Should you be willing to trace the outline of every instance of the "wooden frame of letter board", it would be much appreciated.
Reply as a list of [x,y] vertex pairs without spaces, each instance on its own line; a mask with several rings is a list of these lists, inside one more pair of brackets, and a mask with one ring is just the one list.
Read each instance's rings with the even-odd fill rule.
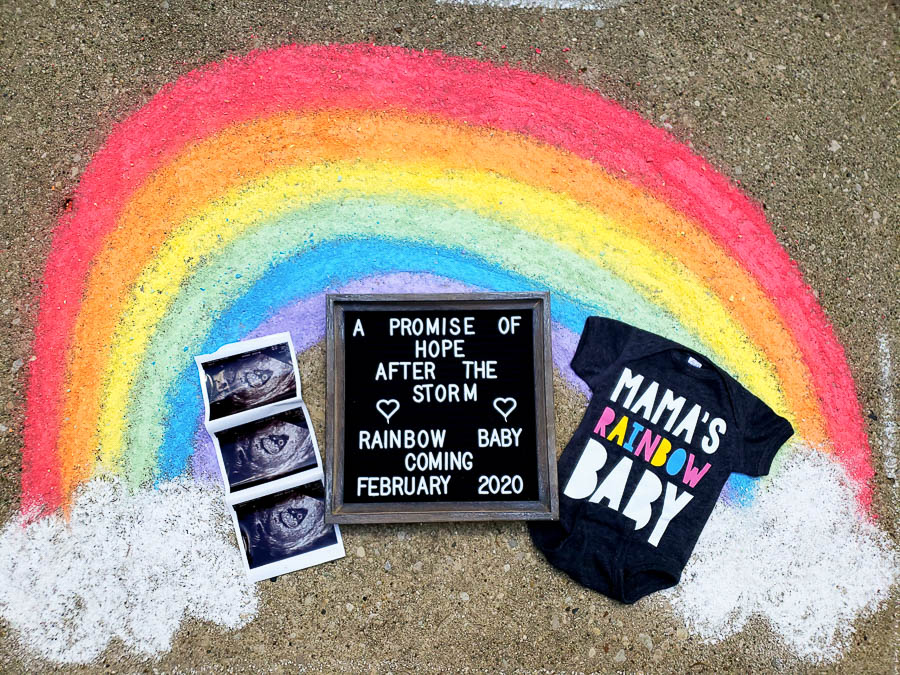
[[[534,293],[398,294],[327,294],[327,350],[326,489],[327,508],[325,518],[326,523],[375,523],[497,520],[557,520],[559,515],[551,348],[550,297],[548,292]],[[348,310],[390,311],[401,308],[407,310],[452,309],[531,310],[532,316],[537,451],[538,501],[505,501],[344,503],[344,465],[345,373],[344,312]]]

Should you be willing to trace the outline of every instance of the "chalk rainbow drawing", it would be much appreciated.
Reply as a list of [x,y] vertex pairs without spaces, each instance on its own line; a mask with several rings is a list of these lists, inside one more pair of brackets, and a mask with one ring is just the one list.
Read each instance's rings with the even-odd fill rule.
[[[117,126],[90,163],[53,237],[46,270],[28,382],[21,506],[32,522],[69,507],[78,488],[97,475],[112,476],[134,488],[215,474],[199,416],[202,406],[192,358],[233,340],[288,329],[302,352],[324,336],[322,293],[328,290],[389,291],[550,289],[555,364],[573,387],[583,387],[568,365],[584,320],[590,314],[610,315],[686,343],[718,362],[792,423],[798,432],[773,472],[774,478],[798,448],[832,458],[845,470],[861,514],[870,508],[872,469],[868,442],[846,357],[821,308],[769,228],[762,211],[716,170],[659,128],[593,92],[519,70],[433,53],[386,47],[294,45],[209,65],[178,80]],[[762,483],[734,476],[725,497],[737,510],[751,505]],[[879,596],[889,570],[860,592],[859,608]],[[891,567],[874,553],[880,571]]]
[[[22,485],[22,508],[51,510],[67,503],[74,488],[102,466],[135,484],[178,475],[188,469],[198,411],[193,355],[246,336],[272,313],[345,280],[397,271],[440,275],[485,288],[549,288],[552,292],[559,363],[589,313],[611,315],[685,342],[715,359],[794,424],[799,439],[839,458],[857,484],[860,504],[870,505],[870,453],[851,374],[826,318],[755,204],[706,163],[659,129],[594,93],[522,71],[390,47],[286,47],[210,66],[182,78],[117,127],[92,161],[55,233],[46,272],[29,380]],[[427,290],[429,281],[411,279],[410,290]]]

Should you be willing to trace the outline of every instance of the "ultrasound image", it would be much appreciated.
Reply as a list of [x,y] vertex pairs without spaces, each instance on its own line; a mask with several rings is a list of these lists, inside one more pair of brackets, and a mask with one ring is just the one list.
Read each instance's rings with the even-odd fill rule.
[[287,342],[242,354],[204,363],[203,365],[210,408],[210,419],[216,419],[296,396],[297,391],[291,354]]
[[312,436],[302,409],[298,408],[292,410],[216,433],[231,490],[238,490],[279,478],[316,465],[316,459]]
[[254,568],[338,543],[334,526],[324,523],[325,497],[322,482],[318,482],[235,506],[235,510],[246,549],[249,567]]

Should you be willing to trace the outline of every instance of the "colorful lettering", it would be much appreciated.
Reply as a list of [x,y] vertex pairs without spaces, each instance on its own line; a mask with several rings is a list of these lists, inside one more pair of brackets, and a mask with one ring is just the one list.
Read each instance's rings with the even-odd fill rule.
[[675,452],[670,455],[666,464],[665,469],[669,476],[673,476],[680,472],[686,461],[687,455],[686,451],[682,448],[678,448]]
[[605,437],[606,435],[606,426],[615,420],[615,414],[612,408],[607,405],[597,422],[592,433],[601,435]]
[[672,448],[671,442],[663,436],[658,448],[650,461],[652,466],[663,466],[666,462],[667,457]]
[[620,446],[623,446],[628,423],[628,416],[623,415],[612,431],[607,437],[607,440],[613,441],[614,438],[618,438],[615,442]]
[[633,450],[633,444],[637,436],[645,427],[639,423],[634,422],[632,426],[632,432],[628,440],[623,447],[630,452],[634,451]]
[[684,475],[682,479],[683,483],[688,485],[693,489],[699,481],[703,477],[710,467],[709,462],[700,470],[698,470],[694,467],[693,462],[695,457],[693,453],[689,453],[687,460],[687,466]]
[[654,440],[654,435],[652,431],[648,429],[643,434],[635,452],[635,456],[642,456],[646,461],[650,462],[662,437],[658,434]]

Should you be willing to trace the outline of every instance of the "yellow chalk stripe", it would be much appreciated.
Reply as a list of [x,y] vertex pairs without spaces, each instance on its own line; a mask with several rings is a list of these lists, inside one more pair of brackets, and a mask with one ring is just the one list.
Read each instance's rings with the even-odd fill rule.
[[[413,204],[422,200],[444,203],[504,221],[576,253],[624,279],[648,299],[673,314],[720,358],[726,369],[745,374],[744,383],[782,415],[791,416],[771,365],[731,317],[723,303],[677,260],[665,257],[640,241],[614,221],[564,195],[528,186],[488,172],[449,170],[427,163],[404,164],[351,162],[290,169],[230,191],[179,226],[136,280],[113,337],[110,360],[102,377],[103,394],[98,424],[101,463],[112,470],[124,448],[122,442],[130,387],[152,334],[185,280],[201,262],[259,223],[322,200],[342,196],[387,196]],[[429,232],[422,232],[422,240],[429,240]]]

